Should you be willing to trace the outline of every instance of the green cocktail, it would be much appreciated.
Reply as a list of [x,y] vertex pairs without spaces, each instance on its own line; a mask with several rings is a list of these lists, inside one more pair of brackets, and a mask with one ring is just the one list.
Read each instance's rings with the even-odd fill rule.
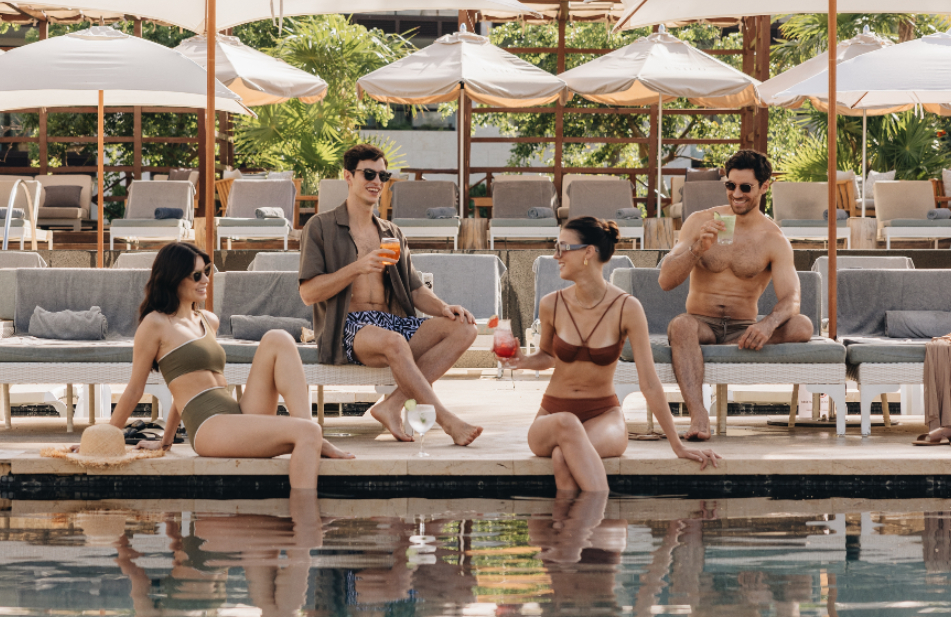
[[719,213],[714,213],[714,220],[724,223],[726,229],[718,231],[718,235],[717,240],[718,244],[728,245],[733,243],[734,231],[735,229],[736,215],[722,215]]

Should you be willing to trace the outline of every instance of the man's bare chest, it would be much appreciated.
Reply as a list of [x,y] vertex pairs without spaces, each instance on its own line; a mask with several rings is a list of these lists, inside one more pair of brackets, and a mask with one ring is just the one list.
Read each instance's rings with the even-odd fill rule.
[[357,249],[358,259],[371,252],[380,248],[380,236],[375,227],[371,229],[358,231],[351,234]]
[[765,248],[758,246],[752,242],[740,244],[726,245],[715,245],[702,256],[701,263],[702,267],[714,274],[724,273],[728,272],[740,279],[753,279],[761,275],[769,269],[770,265],[769,255]]

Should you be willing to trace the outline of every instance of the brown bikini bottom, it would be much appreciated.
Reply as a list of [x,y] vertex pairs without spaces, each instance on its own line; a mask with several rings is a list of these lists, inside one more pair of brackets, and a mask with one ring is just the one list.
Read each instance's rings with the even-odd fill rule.
[[615,394],[606,397],[594,398],[563,398],[555,397],[545,394],[540,405],[544,410],[550,413],[567,412],[574,414],[583,422],[598,416],[616,407],[620,407],[620,402]]

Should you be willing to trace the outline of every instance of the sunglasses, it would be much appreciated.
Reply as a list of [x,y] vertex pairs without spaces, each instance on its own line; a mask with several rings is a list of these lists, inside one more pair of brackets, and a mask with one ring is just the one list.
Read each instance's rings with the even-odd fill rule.
[[728,181],[724,183],[726,189],[730,192],[734,192],[738,186],[743,193],[750,193],[754,186],[753,184],[745,183],[737,185],[737,184],[733,182]]
[[570,244],[566,242],[559,242],[561,241],[555,243],[554,252],[554,256],[557,258],[561,256],[564,252],[568,252],[583,249],[592,245],[588,244]]
[[195,283],[200,282],[203,276],[210,278],[213,268],[213,264],[208,264],[201,270],[196,271],[191,274],[191,277]]
[[378,175],[382,183],[388,182],[391,178],[393,173],[384,171],[380,172],[367,168],[354,170],[354,173],[362,172],[364,179],[368,182],[372,182]]

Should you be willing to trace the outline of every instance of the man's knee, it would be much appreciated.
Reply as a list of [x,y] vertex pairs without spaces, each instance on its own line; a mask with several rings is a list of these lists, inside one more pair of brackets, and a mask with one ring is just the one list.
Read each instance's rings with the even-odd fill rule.
[[408,355],[412,359],[412,352],[408,343],[403,336],[395,332],[387,331],[379,336],[378,343],[378,349],[387,359],[391,363]]
[[806,342],[810,340],[814,333],[814,325],[809,317],[801,314],[792,317],[787,321],[784,328],[785,338],[785,342]]
[[453,335],[468,346],[474,342],[478,333],[478,327],[474,324],[470,324],[462,322],[457,322],[453,330]]
[[668,338],[670,342],[681,341],[688,341],[698,339],[698,334],[697,321],[690,315],[685,313],[674,317],[669,323],[667,331]]

